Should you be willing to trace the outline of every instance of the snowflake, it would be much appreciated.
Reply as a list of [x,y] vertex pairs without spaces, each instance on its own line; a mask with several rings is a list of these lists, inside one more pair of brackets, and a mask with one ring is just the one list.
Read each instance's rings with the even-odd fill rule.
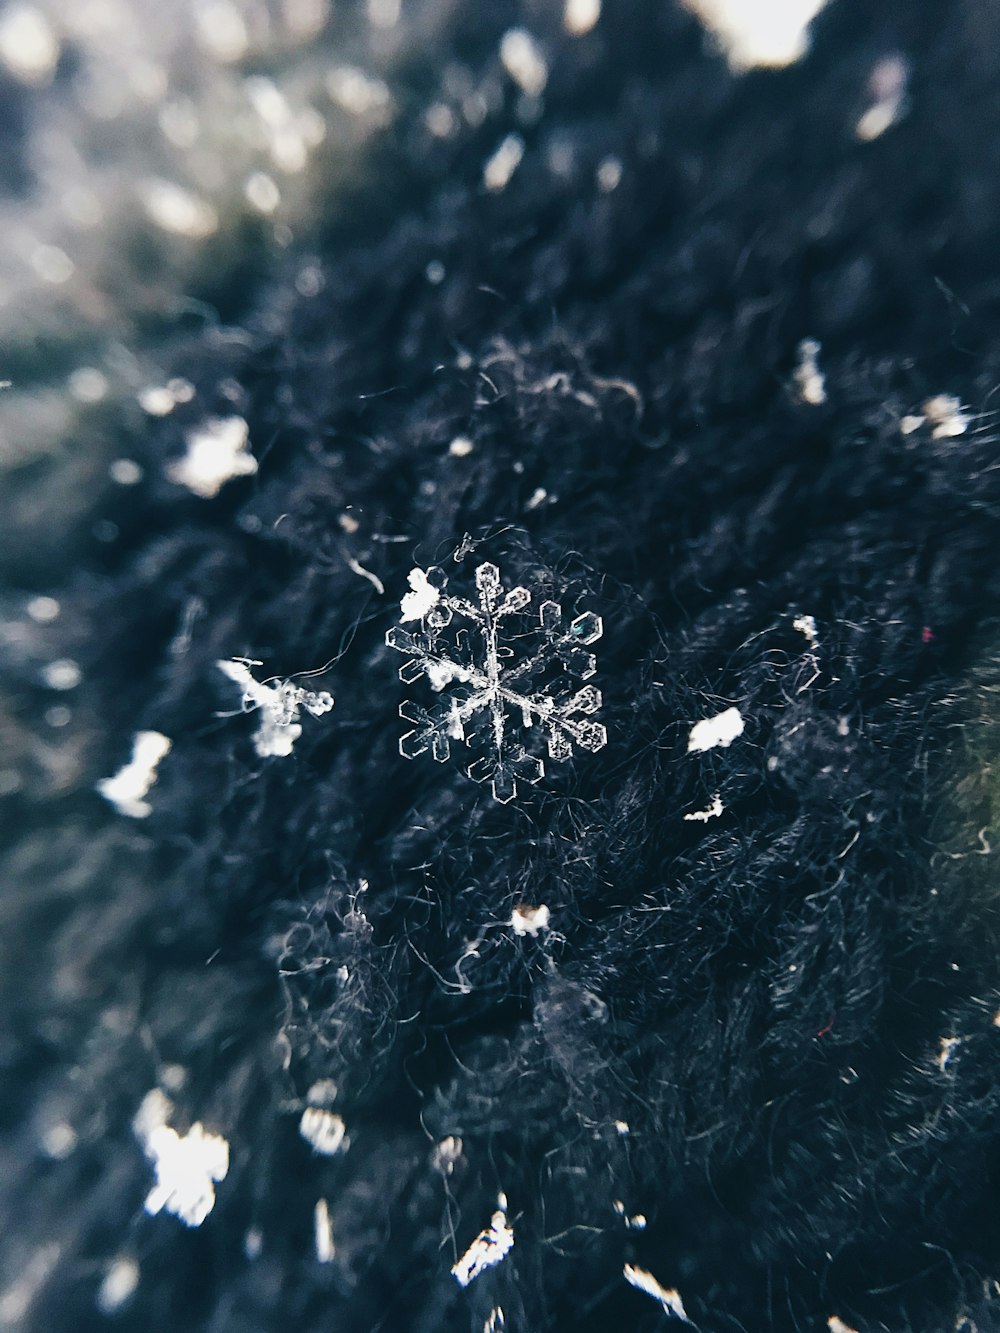
[[506,804],[516,796],[518,779],[534,784],[544,776],[544,763],[510,735],[511,714],[528,730],[538,723],[546,738],[548,755],[559,762],[572,756],[574,745],[594,753],[605,746],[606,727],[591,719],[603,702],[596,686],[567,687],[566,676],[585,682],[596,673],[596,661],[587,648],[603,636],[602,618],[588,611],[567,622],[559,603],[544,599],[531,617],[532,593],[523,586],[504,591],[498,567],[485,562],[474,572],[479,604],[447,593],[447,577],[441,569],[413,570],[408,579],[411,591],[402,598],[401,622],[420,620],[419,632],[395,626],[386,633],[386,645],[408,656],[398,675],[408,685],[423,675],[443,698],[428,710],[405,700],[399,714],[414,727],[400,739],[400,754],[409,759],[429,751],[437,762],[448,761],[452,742],[485,743],[488,750],[467,769],[474,781],[490,782],[495,800]]

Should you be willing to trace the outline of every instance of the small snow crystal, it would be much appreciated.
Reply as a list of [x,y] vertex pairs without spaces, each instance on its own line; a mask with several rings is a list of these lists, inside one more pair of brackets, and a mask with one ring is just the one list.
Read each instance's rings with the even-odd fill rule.
[[726,748],[743,733],[745,726],[744,719],[737,708],[731,707],[716,715],[700,721],[691,728],[688,744],[688,753],[705,751],[715,748]]
[[258,467],[257,459],[249,452],[249,433],[246,421],[238,415],[224,418],[210,418],[186,435],[187,454],[167,466],[166,473],[168,480],[185,487],[201,498],[211,498],[217,495],[223,485],[234,478],[256,474]]
[[145,1211],[154,1216],[165,1208],[189,1226],[200,1226],[215,1205],[214,1183],[224,1180],[229,1168],[229,1144],[224,1137],[206,1132],[200,1123],[195,1123],[183,1137],[167,1124],[159,1125],[152,1129],[143,1145],[156,1173],[156,1184],[145,1200]]
[[429,582],[425,571],[417,567],[408,574],[407,579],[411,591],[403,596],[400,605],[401,614],[400,623],[422,620],[437,604],[440,599],[440,591]]
[[683,819],[690,822],[706,822],[710,819],[721,815],[724,809],[720,794],[716,793],[709,806],[704,809],[684,814]]
[[817,623],[813,615],[800,615],[792,621],[792,627],[806,637],[810,647],[814,649],[818,647]]
[[122,814],[132,818],[146,818],[151,812],[152,807],[144,799],[155,781],[158,765],[172,747],[172,742],[167,736],[155,731],[140,731],[134,736],[132,759],[112,777],[97,782],[97,791]]
[[501,42],[500,51],[501,61],[507,73],[517,84],[526,96],[536,98],[544,91],[548,78],[548,67],[540,49],[531,34],[523,28],[513,28],[506,32]]
[[302,1137],[320,1154],[330,1156],[348,1147],[349,1141],[345,1134],[345,1122],[341,1116],[319,1107],[310,1106],[303,1112],[298,1129]]
[[465,1253],[450,1270],[461,1287],[466,1287],[483,1271],[500,1263],[514,1245],[514,1233],[508,1224],[505,1210],[501,1208],[493,1212],[490,1227],[481,1231]]
[[485,164],[483,178],[485,187],[488,191],[496,193],[505,189],[521,162],[525,148],[524,140],[518,135],[512,133],[505,138]]
[[682,1300],[677,1290],[664,1288],[650,1272],[627,1263],[624,1267],[624,1275],[629,1284],[658,1301],[666,1313],[671,1314],[684,1321],[689,1323]]
[[521,936],[537,936],[541,930],[547,930],[549,926],[550,914],[548,907],[543,904],[536,907],[520,904],[513,909],[510,924],[516,935]]
[[933,439],[953,438],[966,433],[971,420],[970,416],[963,410],[959,399],[953,395],[941,394],[927,400],[923,405],[923,411],[933,424],[932,435]]
[[217,667],[243,689],[242,707],[247,712],[258,710],[260,714],[259,724],[254,737],[255,750],[260,757],[282,757],[291,754],[295,742],[301,734],[302,728],[298,720],[301,707],[315,717],[322,716],[334,707],[334,699],[330,693],[308,691],[288,681],[257,682],[249,668],[261,663],[247,659],[218,660]]
[[752,0],[684,0],[685,7],[692,11],[712,33],[725,53],[730,66],[736,73],[756,67],[780,68],[798,61],[809,49],[809,23],[824,7],[826,0]]

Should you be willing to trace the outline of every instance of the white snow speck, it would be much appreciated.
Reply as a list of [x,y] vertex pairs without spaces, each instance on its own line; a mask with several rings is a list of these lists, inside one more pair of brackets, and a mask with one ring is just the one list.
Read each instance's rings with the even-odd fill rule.
[[342,66],[331,71],[327,78],[327,90],[332,100],[343,110],[356,117],[368,119],[383,125],[391,119],[392,111],[391,95],[388,86],[380,79],[356,67]]
[[827,1326],[829,1333],[857,1333],[857,1330],[847,1324],[835,1315],[828,1317]]
[[507,1221],[505,1208],[501,1207],[494,1212],[488,1229],[481,1231],[465,1253],[450,1270],[461,1287],[466,1287],[483,1271],[500,1263],[514,1245],[514,1234]]
[[591,31],[596,25],[600,18],[602,5],[600,0],[566,0],[563,17],[563,26],[565,31],[572,36],[582,36]]
[[682,0],[686,7],[697,16],[718,42],[734,72],[742,72],[755,67],[779,68],[792,64],[804,56],[809,48],[809,24],[824,7],[826,0],[738,0]]
[[458,436],[453,439],[449,446],[449,454],[454,457],[466,457],[473,452],[474,446],[472,441],[466,437],[462,436]]
[[145,183],[141,191],[142,202],[149,219],[164,232],[194,240],[203,240],[216,233],[219,223],[218,215],[212,205],[177,183],[162,179],[152,179]]
[[798,349],[798,362],[793,376],[801,401],[811,406],[823,405],[827,399],[825,384],[825,377],[819,368],[818,358],[821,347],[819,342],[812,338],[801,340]]
[[517,84],[525,95],[531,98],[538,98],[544,90],[548,79],[548,67],[540,48],[531,34],[523,28],[512,28],[504,34],[500,47],[500,58],[506,72]]
[[693,726],[690,732],[688,744],[688,753],[708,751],[713,748],[726,748],[745,731],[745,723],[741,713],[736,707],[731,707],[716,715],[700,721]]
[[183,1137],[167,1124],[160,1124],[153,1128],[145,1139],[143,1146],[156,1174],[156,1183],[148,1195],[144,1205],[147,1213],[154,1215],[165,1209],[174,1214],[189,1227],[200,1226],[215,1205],[215,1183],[224,1180],[229,1168],[229,1144],[224,1137],[206,1132],[201,1123],[196,1121]]
[[683,819],[690,822],[707,822],[710,818],[721,816],[724,809],[720,796],[718,792],[713,798],[709,806],[705,809],[684,814]]
[[855,132],[858,139],[867,143],[879,137],[905,114],[908,73],[907,63],[901,55],[893,54],[882,58],[874,65],[868,80],[869,105],[856,123]]
[[813,615],[799,615],[792,621],[792,627],[805,636],[811,649],[818,648],[817,623]]
[[346,1136],[346,1125],[341,1116],[320,1107],[310,1106],[303,1112],[299,1126],[300,1135],[317,1152],[326,1156],[333,1156],[339,1151],[346,1151],[350,1141]]
[[513,929],[515,934],[522,937],[529,935],[535,937],[542,931],[549,929],[550,913],[548,907],[544,904],[534,907],[519,903],[513,910],[509,924]]
[[156,780],[158,765],[171,749],[172,741],[161,733],[154,731],[141,731],[135,734],[131,760],[112,777],[101,780],[96,785],[97,791],[114,806],[120,814],[133,818],[146,818],[151,812],[152,806],[144,799]]
[[624,1275],[629,1284],[658,1301],[666,1313],[673,1315],[685,1322],[689,1322],[682,1300],[677,1290],[664,1288],[648,1270],[625,1264]]
[[932,438],[936,439],[956,437],[966,433],[971,420],[970,416],[963,410],[959,399],[951,395],[941,394],[928,399],[923,405],[923,411],[927,418],[933,423]]
[[412,591],[404,595],[400,603],[400,623],[422,620],[440,601],[440,592],[428,580],[425,571],[417,567],[410,571],[406,579]]
[[97,1294],[97,1307],[102,1314],[108,1315],[113,1314],[125,1305],[138,1287],[140,1272],[137,1262],[132,1257],[121,1257],[110,1263]]
[[217,660],[216,667],[243,689],[242,707],[245,712],[260,710],[260,719],[254,738],[254,747],[260,758],[289,756],[303,729],[298,720],[301,707],[315,717],[322,716],[334,707],[334,698],[328,691],[312,692],[295,685],[291,681],[257,682],[249,669],[262,663],[247,659]]
[[485,187],[488,191],[496,193],[505,189],[521,162],[525,148],[524,141],[519,135],[512,133],[505,138],[485,164],[483,178]]
[[201,498],[213,498],[225,483],[237,477],[256,474],[258,467],[257,459],[249,452],[249,433],[246,421],[238,415],[224,418],[209,418],[186,435],[187,454],[168,465],[165,472],[169,481],[185,487]]
[[961,1038],[955,1037],[941,1037],[939,1045],[939,1052],[935,1062],[942,1073],[946,1070],[954,1051],[961,1043]]
[[314,1209],[314,1240],[317,1260],[322,1263],[328,1263],[334,1261],[336,1250],[332,1230],[332,1225],[327,1200],[321,1197],[317,1202]]
[[60,53],[60,41],[42,12],[26,4],[15,4],[5,10],[0,20],[0,61],[14,78],[24,84],[37,87],[48,83],[55,71]]

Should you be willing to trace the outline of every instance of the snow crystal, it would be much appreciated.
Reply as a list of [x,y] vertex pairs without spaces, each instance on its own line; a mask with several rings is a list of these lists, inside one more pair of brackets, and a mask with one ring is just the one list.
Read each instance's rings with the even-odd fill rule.
[[225,1178],[229,1165],[229,1144],[224,1137],[206,1132],[201,1123],[196,1121],[183,1137],[167,1124],[156,1125],[145,1138],[143,1146],[156,1174],[156,1183],[148,1195],[144,1205],[147,1213],[154,1215],[165,1209],[174,1214],[189,1227],[200,1226],[215,1205],[215,1184]]
[[216,667],[243,689],[242,707],[244,712],[259,711],[260,717],[254,740],[255,750],[260,757],[283,757],[290,754],[302,731],[298,718],[302,708],[315,717],[322,716],[334,707],[334,698],[329,692],[311,692],[288,681],[257,682],[249,667],[262,665],[258,661],[247,659],[217,660]]
[[514,1245],[514,1233],[508,1224],[505,1209],[499,1207],[493,1214],[489,1228],[482,1230],[465,1253],[450,1270],[461,1287],[466,1287],[485,1270],[500,1263]]
[[225,483],[237,477],[256,474],[258,467],[257,459],[249,452],[249,433],[246,421],[237,416],[222,418],[210,418],[189,432],[186,437],[187,453],[180,459],[168,465],[165,472],[169,481],[185,487],[201,498],[213,498]]
[[676,1289],[665,1289],[649,1271],[626,1263],[624,1267],[624,1275],[629,1284],[661,1303],[665,1312],[689,1323],[680,1295]]
[[144,799],[156,780],[157,769],[159,764],[172,748],[172,741],[161,733],[154,731],[141,731],[135,734],[131,760],[112,777],[101,780],[96,785],[96,790],[122,814],[132,818],[146,818],[151,812],[152,806]]
[[708,751],[713,748],[726,748],[743,733],[745,726],[744,718],[736,707],[731,707],[714,716],[700,721],[691,728],[688,744],[688,753]]
[[[414,725],[400,740],[400,752],[409,759],[429,751],[438,763],[449,759],[452,741],[486,745],[487,752],[467,769],[474,781],[490,782],[495,799],[504,804],[516,796],[518,778],[533,784],[544,775],[544,764],[510,736],[510,716],[519,717],[526,731],[538,723],[546,738],[549,757],[560,762],[572,757],[574,746],[595,753],[607,743],[605,727],[591,719],[603,703],[600,691],[591,684],[579,689],[565,683],[568,676],[584,682],[596,673],[596,660],[587,648],[603,636],[602,618],[586,611],[567,623],[559,603],[542,600],[536,618],[509,635],[518,652],[503,643],[504,620],[528,611],[533,594],[524,586],[505,591],[497,566],[483,563],[475,572],[478,604],[446,592],[447,577],[435,569],[433,581],[433,596],[411,574],[413,605],[403,598],[403,620],[414,619],[422,604],[427,606],[419,632],[393,627],[386,635],[386,644],[409,657],[399,676],[408,685],[424,675],[438,693],[454,683],[467,688],[460,694],[448,694],[428,710],[406,700],[400,707],[400,717]],[[564,674],[552,682],[547,673],[557,664]],[[464,620],[480,631],[471,637],[461,625]],[[457,633],[445,634],[457,617]],[[532,683],[544,674],[544,683]]]

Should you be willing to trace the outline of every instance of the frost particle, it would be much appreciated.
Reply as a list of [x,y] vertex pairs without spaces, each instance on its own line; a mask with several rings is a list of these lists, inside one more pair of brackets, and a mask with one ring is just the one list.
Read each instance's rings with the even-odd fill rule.
[[718,792],[713,798],[709,806],[705,809],[684,814],[683,819],[690,822],[707,822],[710,818],[721,816],[724,809],[720,796]]
[[306,1099],[310,1106],[325,1106],[330,1105],[336,1100],[338,1089],[336,1082],[332,1079],[326,1078],[315,1081],[309,1088]]
[[200,43],[208,53],[223,63],[236,63],[248,52],[249,38],[245,24],[238,7],[229,0],[202,0],[201,4],[195,7],[194,14]]
[[[481,1231],[465,1253],[450,1270],[462,1288],[467,1286],[484,1271],[500,1263],[514,1245],[514,1234],[507,1221],[505,1207],[500,1207],[493,1213],[489,1228]],[[506,1202],[501,1195],[502,1203]]]
[[78,664],[71,659],[59,659],[46,664],[42,670],[42,678],[45,685],[50,689],[62,691],[72,690],[78,686],[82,678],[82,673]]
[[690,732],[687,753],[708,751],[713,748],[726,748],[745,731],[745,722],[738,708],[731,707],[716,715],[700,721],[693,726]]
[[449,454],[454,457],[465,457],[472,453],[474,448],[473,442],[465,436],[458,436],[452,440],[449,446]]
[[216,1198],[214,1184],[223,1180],[228,1173],[229,1161],[229,1144],[224,1137],[206,1132],[201,1123],[196,1121],[183,1137],[167,1124],[156,1125],[145,1138],[143,1146],[156,1174],[156,1183],[148,1195],[144,1205],[147,1213],[154,1216],[164,1209],[175,1215],[189,1227],[200,1226],[214,1206]]
[[9,7],[0,18],[0,61],[14,78],[29,86],[42,86],[48,83],[55,71],[60,53],[60,43],[47,18],[36,8],[22,4]]
[[457,1136],[448,1136],[436,1145],[432,1155],[432,1166],[442,1175],[447,1177],[452,1175],[456,1164],[461,1157],[463,1149],[463,1140]]
[[316,1203],[314,1211],[314,1240],[317,1260],[322,1263],[328,1263],[334,1260],[336,1252],[332,1229],[332,1225],[327,1200],[321,1197]]
[[259,757],[284,757],[290,755],[302,729],[299,719],[301,707],[315,717],[322,716],[334,707],[334,698],[328,691],[312,692],[295,685],[290,681],[258,682],[250,670],[250,666],[259,666],[259,662],[247,659],[217,660],[216,667],[243,689],[242,706],[245,712],[260,711],[260,719],[254,738],[254,747]]
[[485,165],[483,176],[485,188],[491,192],[500,192],[505,189],[520,164],[524,154],[525,145],[523,140],[519,135],[512,133],[503,140]]
[[572,36],[583,36],[594,28],[599,20],[601,13],[601,0],[566,0],[563,17],[563,26],[566,32]]
[[856,123],[855,132],[858,139],[868,143],[879,137],[895,123],[906,111],[906,91],[908,72],[906,63],[900,55],[893,54],[878,61],[872,70],[868,82],[868,90],[872,102]]
[[500,58],[505,70],[527,97],[536,98],[543,94],[548,78],[548,67],[540,48],[531,34],[523,28],[512,28],[504,34],[500,47]]
[[514,907],[510,922],[515,934],[522,937],[529,935],[536,938],[540,931],[549,929],[550,913],[548,907],[543,904],[536,907],[521,904]]
[[827,1319],[827,1327],[830,1333],[857,1333],[857,1330],[847,1324],[834,1314]]
[[38,624],[49,624],[56,620],[60,614],[61,608],[58,600],[50,596],[40,595],[30,599],[26,608],[28,616]]
[[825,377],[818,367],[818,356],[822,346],[815,339],[805,339],[799,344],[798,351],[799,360],[793,378],[802,401],[811,406],[823,405],[827,399],[825,384]]
[[400,623],[422,620],[440,601],[440,592],[428,580],[425,571],[417,567],[410,571],[406,579],[412,591],[403,596],[400,605],[401,614]]
[[310,1106],[303,1112],[299,1126],[300,1135],[317,1152],[326,1156],[333,1156],[339,1151],[345,1151],[349,1145],[345,1123],[341,1116],[320,1107]]
[[623,171],[622,163],[618,158],[610,156],[603,159],[598,166],[596,174],[596,179],[599,190],[605,194],[613,192],[621,182]]
[[195,240],[203,240],[215,233],[219,224],[218,216],[214,208],[209,203],[175,182],[157,178],[146,182],[141,191],[142,204],[151,221],[168,233]]
[[804,635],[809,643],[810,648],[816,649],[818,645],[817,630],[817,623],[813,615],[800,615],[793,620],[792,627]]
[[100,1312],[106,1315],[113,1314],[126,1304],[137,1288],[139,1280],[140,1272],[137,1262],[132,1257],[122,1257],[115,1260],[108,1268],[97,1294],[97,1305]]
[[244,186],[244,194],[249,204],[257,211],[265,215],[270,215],[278,208],[281,202],[280,190],[272,177],[262,172],[254,172],[247,179]]
[[685,1322],[689,1322],[682,1300],[677,1290],[664,1288],[649,1271],[626,1263],[624,1267],[624,1275],[629,1284],[658,1301],[666,1313],[674,1315]]
[[78,1135],[71,1125],[65,1121],[59,1121],[47,1127],[41,1135],[41,1142],[43,1150],[48,1157],[58,1161],[65,1160],[74,1150],[78,1142]]
[[206,499],[214,497],[225,483],[237,477],[256,474],[258,467],[257,459],[249,452],[249,433],[246,421],[238,416],[222,418],[209,418],[186,435],[187,453],[180,459],[168,465],[166,471],[167,478],[176,484],[184,486],[198,496]]
[[940,1040],[938,1056],[936,1058],[936,1063],[941,1073],[945,1072],[954,1051],[961,1043],[961,1039],[957,1037],[942,1037]]
[[95,367],[80,367],[69,374],[67,382],[70,393],[77,402],[92,404],[100,401],[107,395],[108,383],[106,376]]
[[933,423],[932,438],[936,439],[957,437],[965,433],[972,418],[963,410],[959,399],[953,395],[941,394],[928,399],[923,405],[923,411],[927,418]]
[[685,5],[715,37],[722,49],[732,70],[738,73],[757,67],[781,68],[796,62],[809,50],[809,25],[828,0],[768,0],[767,4],[756,0],[682,0]]
[[169,752],[172,746],[171,740],[161,733],[154,731],[141,731],[135,734],[131,760],[112,777],[101,780],[96,785],[97,791],[123,815],[133,818],[146,818],[151,812],[152,807],[144,799],[155,782],[159,763]]
[[392,106],[389,88],[382,80],[356,67],[342,66],[331,71],[327,78],[327,90],[332,100],[351,115],[361,118],[370,118],[378,124],[386,124],[391,117]]
[[113,460],[109,466],[109,476],[117,485],[130,486],[138,484],[142,479],[143,471],[140,465],[132,459],[122,458]]

